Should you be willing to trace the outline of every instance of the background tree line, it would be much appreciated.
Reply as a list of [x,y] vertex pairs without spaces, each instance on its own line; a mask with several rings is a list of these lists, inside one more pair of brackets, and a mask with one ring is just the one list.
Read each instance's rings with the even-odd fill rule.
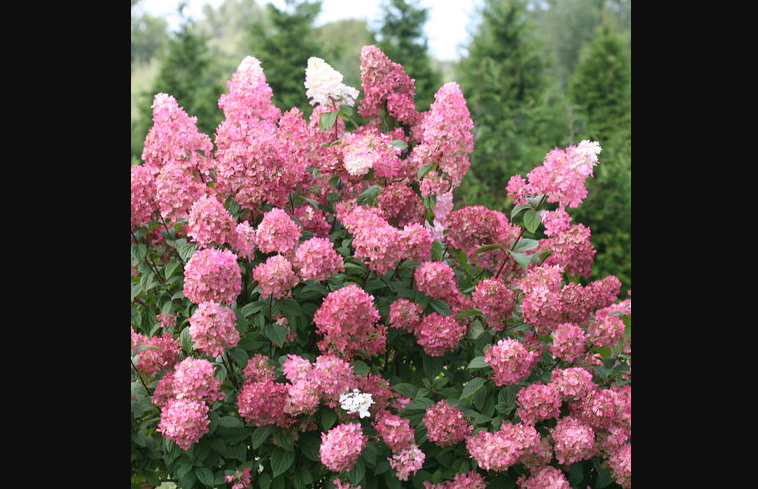
[[383,0],[381,18],[370,21],[351,19],[313,26],[321,7],[321,1],[287,0],[283,9],[255,0],[228,0],[217,8],[205,7],[203,17],[194,22],[185,17],[178,32],[169,32],[166,20],[145,14],[137,15],[139,0],[131,0],[132,162],[138,161],[151,119],[151,97],[158,92],[172,93],[189,114],[197,116],[199,128],[212,136],[223,115],[216,103],[241,59],[250,54],[260,59],[274,93],[274,101],[283,111],[295,106],[307,114],[311,113],[302,84],[308,57],[320,56],[344,75],[346,84],[360,88],[360,48],[367,44],[377,44],[391,59],[404,65],[410,76],[416,80],[418,110],[427,110],[437,89],[446,81],[457,81],[465,94],[475,127],[475,146],[471,169],[462,187],[456,190],[456,206],[481,205],[505,211],[512,207],[503,190],[511,174],[524,174],[541,163],[547,151],[589,139],[598,140],[603,148],[594,178],[588,181],[589,198],[571,217],[593,229],[592,241],[598,251],[592,275],[615,274],[629,290],[631,286],[631,0],[484,0],[472,30],[466,56],[455,62],[441,62],[430,57],[424,28],[429,12],[415,0]]

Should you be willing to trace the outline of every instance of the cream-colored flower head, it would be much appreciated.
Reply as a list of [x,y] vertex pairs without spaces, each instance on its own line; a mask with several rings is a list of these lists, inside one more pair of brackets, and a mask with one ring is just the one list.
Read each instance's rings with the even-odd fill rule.
[[318,103],[326,107],[338,106],[344,103],[353,107],[359,92],[354,87],[347,86],[342,83],[343,75],[334,69],[322,59],[315,57],[310,57],[308,62],[305,81],[306,95],[310,100],[311,105]]

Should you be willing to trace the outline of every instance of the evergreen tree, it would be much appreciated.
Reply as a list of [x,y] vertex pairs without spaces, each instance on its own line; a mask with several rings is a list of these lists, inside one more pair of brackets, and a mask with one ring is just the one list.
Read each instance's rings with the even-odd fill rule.
[[270,24],[269,28],[259,23],[254,27],[252,35],[254,50],[253,56],[260,60],[268,82],[273,92],[273,102],[284,111],[296,106],[302,111],[308,113],[309,105],[305,93],[304,83],[307,60],[319,52],[313,29],[313,22],[321,7],[321,1],[312,2],[292,0],[286,0],[286,7],[283,11],[271,4],[266,5]]
[[[197,125],[200,130],[213,138],[216,128],[223,118],[223,112],[218,108],[217,101],[224,91],[224,87],[210,69],[210,60],[206,38],[197,33],[193,23],[188,19],[183,19],[181,28],[171,39],[166,57],[161,64],[159,72],[151,89],[145,96],[141,104],[142,109],[137,128],[133,127],[133,142],[136,138],[140,143],[136,149],[141,153],[145,137],[152,124],[152,101],[155,94],[164,93],[174,96],[181,107],[190,115],[197,117]],[[134,143],[131,151],[135,152]]]
[[580,124],[586,127],[581,133],[581,139],[596,139],[603,148],[594,178],[588,180],[589,198],[572,213],[577,221],[587,224],[593,231],[592,241],[597,250],[593,272],[594,276],[617,275],[626,289],[631,288],[631,91],[630,63],[624,41],[615,31],[610,22],[606,21],[598,28],[595,40],[583,50],[569,86]]
[[525,2],[517,0],[486,0],[482,14],[482,21],[469,47],[469,57],[461,61],[460,80],[475,126],[475,146],[470,173],[459,192],[459,203],[463,205],[481,204],[500,209],[504,208],[505,200],[504,188],[512,174],[527,172],[542,161],[547,147],[561,144],[565,136],[562,109],[546,96],[549,84],[543,75],[543,66]]
[[428,10],[419,6],[417,0],[387,0],[382,4],[382,9],[385,13],[377,36],[380,40],[378,46],[392,60],[403,65],[409,76],[415,80],[417,109],[421,111],[428,110],[430,105],[434,100],[434,95],[442,84],[441,75],[432,68],[431,61],[427,53],[428,45],[427,39],[423,32],[423,27],[428,18]]

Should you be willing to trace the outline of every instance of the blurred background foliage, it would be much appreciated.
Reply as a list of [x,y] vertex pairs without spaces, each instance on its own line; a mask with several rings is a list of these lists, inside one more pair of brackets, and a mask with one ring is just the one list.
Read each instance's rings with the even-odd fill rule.
[[296,106],[308,116],[312,112],[304,93],[304,72],[309,56],[321,57],[344,75],[345,83],[360,89],[360,48],[375,43],[393,60],[404,65],[410,76],[416,80],[418,110],[428,110],[437,89],[448,80],[460,83],[475,125],[475,145],[470,172],[455,194],[456,208],[467,205],[483,205],[507,212],[512,206],[503,189],[512,174],[524,174],[540,164],[548,151],[590,139],[599,141],[603,149],[594,178],[588,180],[589,196],[580,207],[569,211],[574,219],[592,228],[592,240],[597,252],[592,278],[615,274],[627,290],[631,288],[631,0],[482,0],[470,26],[470,39],[459,60],[438,60],[430,56],[424,28],[430,12],[416,0],[383,0],[380,17],[372,19],[348,19],[314,26],[322,1],[285,0],[283,9],[257,0],[227,0],[215,8],[205,5],[202,17],[193,21],[183,16],[180,28],[173,33],[164,19],[140,12],[138,0],[131,0],[131,110],[132,164],[139,162],[144,138],[152,123],[150,106],[155,92],[171,93],[189,114],[198,116],[198,128],[212,136],[223,115],[216,103],[242,58],[251,55],[260,58],[277,105],[284,111]]

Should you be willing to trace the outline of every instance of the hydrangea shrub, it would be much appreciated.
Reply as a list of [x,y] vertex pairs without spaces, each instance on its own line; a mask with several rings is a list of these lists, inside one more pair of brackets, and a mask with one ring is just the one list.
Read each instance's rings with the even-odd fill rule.
[[245,58],[218,103],[226,115],[212,139],[197,130],[196,121],[168,94],[158,94],[153,103],[154,125],[145,140],[143,164],[131,167],[131,486],[152,487],[171,480],[181,488],[464,488],[631,487],[631,297],[619,297],[621,284],[615,277],[589,278],[595,252],[590,243],[591,230],[572,221],[564,209],[580,205],[587,195],[585,182],[600,161],[601,145],[593,140],[553,150],[525,176],[513,175],[502,195],[514,203],[509,215],[477,205],[454,210],[454,192],[466,175],[474,142],[466,100],[456,82],[443,85],[428,112],[416,112],[414,80],[375,46],[364,46],[361,55],[361,91],[342,84],[342,76],[319,57],[308,60],[303,87],[314,108],[309,119],[296,109],[283,112],[271,103],[272,93],[259,60]]

